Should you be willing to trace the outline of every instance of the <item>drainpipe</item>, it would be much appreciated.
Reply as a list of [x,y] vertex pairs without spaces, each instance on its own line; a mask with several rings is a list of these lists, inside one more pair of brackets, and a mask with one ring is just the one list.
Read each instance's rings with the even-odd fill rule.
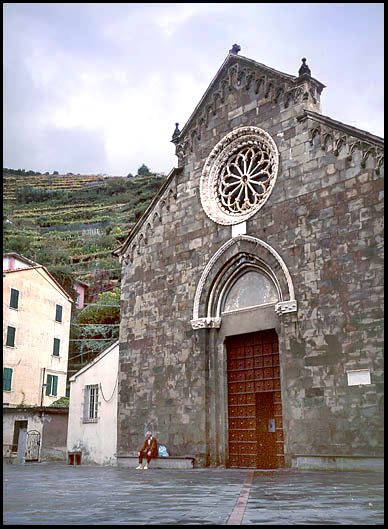
[[42,442],[42,438],[44,422],[44,418],[42,421],[42,434],[40,435],[39,446],[38,461],[39,463],[41,462],[41,458]]
[[40,405],[42,408],[43,404],[43,396],[44,388],[46,387],[45,380],[45,374],[46,368],[43,368],[43,376],[41,392],[41,400]]

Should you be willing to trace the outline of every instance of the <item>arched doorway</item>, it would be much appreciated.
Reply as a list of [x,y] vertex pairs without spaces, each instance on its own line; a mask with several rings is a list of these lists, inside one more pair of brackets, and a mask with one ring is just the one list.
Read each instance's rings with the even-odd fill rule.
[[[283,466],[284,460],[279,350],[278,336],[275,329],[268,329],[249,333],[227,336],[225,340],[227,372],[227,400],[228,451],[227,466],[239,468],[277,468]],[[247,309],[264,308],[279,302],[279,293],[273,280],[264,267],[245,262],[231,275],[220,295],[221,314],[232,316],[241,312],[247,316]]]
[[287,312],[296,312],[296,304],[291,277],[283,260],[269,245],[253,237],[243,235],[226,242],[208,263],[198,284],[193,313],[192,327],[205,334],[198,335],[208,353],[208,416],[207,420],[209,464],[238,468],[277,468],[283,466],[285,454],[282,409],[282,350],[283,340],[281,315]]

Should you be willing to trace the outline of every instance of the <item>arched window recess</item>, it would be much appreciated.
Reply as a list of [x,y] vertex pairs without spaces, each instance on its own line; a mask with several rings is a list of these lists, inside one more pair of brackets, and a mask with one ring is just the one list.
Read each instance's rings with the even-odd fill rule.
[[262,307],[276,304],[281,298],[280,286],[276,284],[276,276],[274,279],[262,266],[253,264],[248,266],[243,266],[238,269],[228,278],[223,287],[217,302],[215,313],[216,318],[221,317],[222,313],[227,313],[244,310],[257,307]]
[[194,301],[193,316],[191,323],[193,329],[220,327],[222,315],[239,311],[272,306],[278,315],[298,310],[294,294],[294,290],[290,274],[284,262],[276,251],[263,241],[249,235],[240,235],[226,243],[216,252],[204,270],[198,284]]

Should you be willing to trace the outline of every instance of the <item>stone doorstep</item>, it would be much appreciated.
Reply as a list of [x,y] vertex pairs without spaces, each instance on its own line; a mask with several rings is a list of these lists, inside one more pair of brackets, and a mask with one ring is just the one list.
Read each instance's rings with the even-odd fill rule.
[[[149,468],[152,469],[193,469],[194,467],[195,458],[190,456],[169,456],[167,457],[158,457],[152,459]],[[117,456],[117,464],[119,467],[132,468],[136,468],[138,465],[138,456]],[[143,460],[143,464],[145,463]]]

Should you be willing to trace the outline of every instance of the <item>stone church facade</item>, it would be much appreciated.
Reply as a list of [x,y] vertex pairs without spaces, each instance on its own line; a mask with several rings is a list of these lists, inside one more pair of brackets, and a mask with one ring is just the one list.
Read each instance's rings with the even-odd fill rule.
[[322,115],[320,99],[324,85],[313,77],[304,58],[297,76],[286,74],[238,54],[241,49],[235,44],[184,127],[173,134],[178,163],[117,253],[122,264],[122,289],[119,369],[118,436],[117,456],[122,459],[138,450],[146,430],[151,430],[172,455],[194,455],[199,466],[223,465],[236,468],[276,468],[280,467],[329,468],[330,462],[338,468],[370,468],[381,463],[383,451],[383,139]]

